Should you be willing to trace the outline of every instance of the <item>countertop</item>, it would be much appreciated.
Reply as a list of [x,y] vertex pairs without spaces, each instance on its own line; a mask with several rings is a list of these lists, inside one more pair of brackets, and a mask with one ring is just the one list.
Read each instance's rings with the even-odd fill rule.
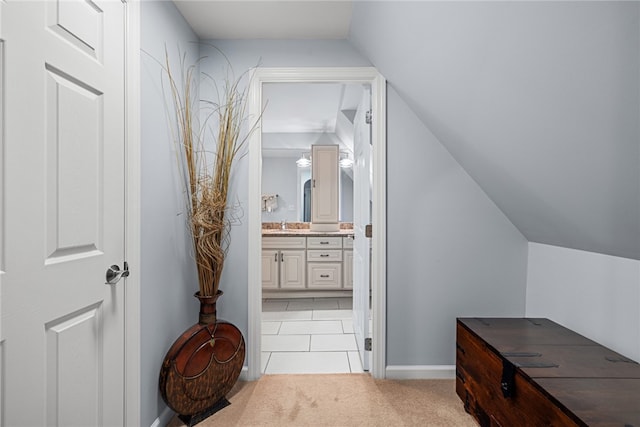
[[283,230],[280,223],[262,223],[262,236],[269,236],[288,237],[293,236],[316,237],[323,237],[327,236],[344,237],[353,236],[354,232],[352,223],[340,223],[341,230],[335,232],[315,231],[310,230],[310,223],[294,222],[288,222],[286,229]]

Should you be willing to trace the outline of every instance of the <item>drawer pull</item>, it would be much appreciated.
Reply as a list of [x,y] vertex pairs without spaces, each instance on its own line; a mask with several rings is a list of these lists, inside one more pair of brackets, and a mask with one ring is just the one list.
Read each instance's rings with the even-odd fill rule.
[[323,278],[329,278],[329,275],[327,274],[321,274],[320,277]]
[[328,257],[331,255],[327,254],[320,254],[320,257]]
[[322,245],[326,245],[330,243],[331,242],[325,241],[320,241],[322,242],[318,242]]

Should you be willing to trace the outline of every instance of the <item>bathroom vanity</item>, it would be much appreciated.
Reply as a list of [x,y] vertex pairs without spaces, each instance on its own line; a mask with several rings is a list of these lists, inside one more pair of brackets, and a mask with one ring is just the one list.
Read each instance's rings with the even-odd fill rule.
[[351,294],[353,283],[352,273],[353,247],[353,228],[343,228],[335,232],[323,232],[313,231],[308,228],[262,228],[262,285],[263,293],[270,297],[298,297],[343,296]]

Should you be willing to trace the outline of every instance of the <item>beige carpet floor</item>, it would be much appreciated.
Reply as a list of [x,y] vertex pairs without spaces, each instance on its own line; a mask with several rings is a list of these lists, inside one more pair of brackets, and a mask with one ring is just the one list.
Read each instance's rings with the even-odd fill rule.
[[[323,375],[265,375],[257,382],[238,382],[227,397],[232,404],[197,425],[202,427],[219,426],[231,427],[236,426],[330,426],[334,427],[349,426],[412,426],[475,427],[477,423],[464,411],[462,403],[455,393],[455,382],[451,380],[375,380],[366,374],[327,374]],[[175,416],[167,426],[174,427],[185,425]]]

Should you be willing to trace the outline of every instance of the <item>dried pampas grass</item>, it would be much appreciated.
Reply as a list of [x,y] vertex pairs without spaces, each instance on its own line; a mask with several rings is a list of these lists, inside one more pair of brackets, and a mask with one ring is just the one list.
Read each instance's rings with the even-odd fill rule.
[[[169,57],[165,50],[165,63],[163,67],[170,90],[172,105],[175,111],[176,128],[173,129],[175,142],[181,149],[177,151],[184,181],[189,222],[198,276],[200,296],[214,296],[218,293],[220,280],[229,243],[230,221],[237,206],[230,205],[228,201],[228,193],[232,168],[233,164],[252,132],[258,128],[259,118],[242,134],[246,119],[246,91],[239,86],[246,73],[236,79],[225,78],[222,90],[217,89],[219,101],[215,102],[196,99],[198,95],[197,64],[186,66],[185,54],[181,56],[181,71],[179,79],[172,73]],[[214,143],[214,161],[209,161],[205,147],[204,130],[211,119],[217,119],[217,132]],[[195,105],[198,101],[209,111],[204,122],[200,127]],[[210,76],[202,74],[208,78],[215,84],[215,80]]]

